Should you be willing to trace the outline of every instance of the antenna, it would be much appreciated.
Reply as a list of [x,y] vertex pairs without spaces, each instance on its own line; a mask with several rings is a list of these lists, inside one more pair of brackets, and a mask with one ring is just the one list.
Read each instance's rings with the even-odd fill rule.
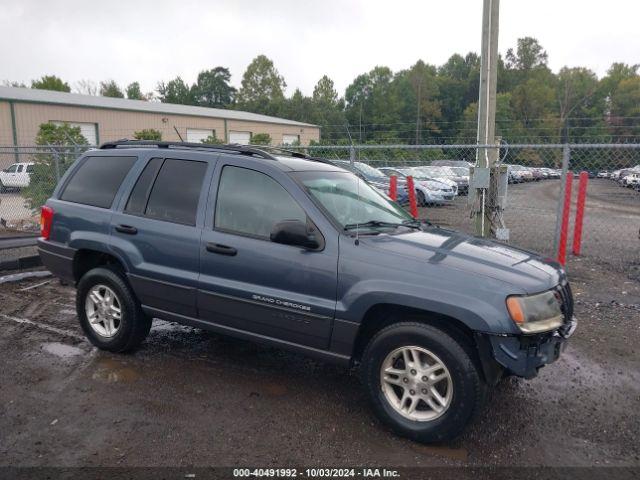
[[[355,159],[355,151],[352,138],[349,130],[348,121],[345,126],[351,144],[350,153],[350,163],[352,166]],[[358,217],[356,217],[356,234],[355,245],[359,245],[359,227],[358,223],[359,221]],[[360,199],[359,191],[360,181],[360,177],[355,174],[357,183],[357,194],[358,202]]]
[[173,127],[174,130],[178,136],[181,142],[184,142],[184,140],[180,133],[179,132],[176,126],[174,124]]

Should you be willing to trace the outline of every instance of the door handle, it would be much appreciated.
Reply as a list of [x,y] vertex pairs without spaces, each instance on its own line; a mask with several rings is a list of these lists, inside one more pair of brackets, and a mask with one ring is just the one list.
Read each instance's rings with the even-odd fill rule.
[[124,225],[120,224],[122,225],[116,225],[115,230],[121,233],[123,233],[133,235],[137,234],[137,228],[128,225]]
[[208,242],[206,245],[206,250],[209,252],[225,255],[231,256],[235,256],[237,254],[237,250],[235,248],[228,246],[215,243]]

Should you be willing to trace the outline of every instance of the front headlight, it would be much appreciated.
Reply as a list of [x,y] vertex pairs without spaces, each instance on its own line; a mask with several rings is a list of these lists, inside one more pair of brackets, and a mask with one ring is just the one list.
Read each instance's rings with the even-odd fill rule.
[[554,291],[548,291],[539,294],[527,296],[508,296],[506,302],[508,311],[512,319],[523,333],[538,333],[553,330],[560,327],[564,321],[564,317],[560,307],[560,303]]

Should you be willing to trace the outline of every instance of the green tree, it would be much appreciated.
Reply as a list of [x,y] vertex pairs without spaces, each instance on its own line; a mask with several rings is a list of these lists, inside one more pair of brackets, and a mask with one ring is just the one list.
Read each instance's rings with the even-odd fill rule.
[[45,123],[40,125],[36,138],[36,145],[47,148],[32,157],[35,164],[32,172],[29,186],[22,190],[23,195],[32,209],[37,209],[50,197],[58,182],[59,178],[83,151],[88,144],[87,139],[82,135],[79,127],[72,127],[68,124],[56,125],[52,123]]
[[344,112],[344,101],[338,95],[333,81],[325,74],[317,83],[314,88],[310,107],[311,113],[307,121],[321,126],[323,139],[327,141],[336,142],[345,137],[346,133],[345,129],[346,119]]
[[[559,142],[565,142],[569,140],[571,117],[578,117],[573,122],[574,126],[580,127],[577,132],[584,133],[590,124],[597,122],[596,116],[601,116],[603,110],[602,97],[597,95],[599,84],[596,74],[588,69],[580,67],[571,68],[563,67],[557,75],[557,83],[556,94],[558,114]],[[588,121],[592,116],[594,121]]]
[[218,145],[226,143],[222,140],[216,137],[215,133],[212,135],[210,135],[206,138],[201,141],[201,142],[205,144]]
[[625,137],[628,141],[632,137],[636,137],[640,136],[640,126],[637,120],[640,116],[640,75],[622,80],[621,80],[610,99],[610,113],[611,131],[614,135]]
[[18,88],[27,88],[27,87],[24,83],[16,81],[3,80],[2,82],[2,86]]
[[546,67],[548,59],[548,54],[539,43],[538,40],[532,37],[526,37],[517,39],[517,45],[515,53],[512,48],[509,48],[506,55],[507,65],[510,68],[526,71],[543,66]]
[[139,82],[136,81],[130,84],[126,87],[126,95],[128,99],[141,100],[147,100],[146,96],[142,93],[141,88]]
[[614,93],[621,81],[638,76],[638,71],[640,65],[629,65],[625,63],[613,63],[607,72],[606,76],[601,79],[600,86],[602,93],[606,98],[610,98]]
[[[536,78],[531,78],[516,87],[511,94],[511,106],[516,118],[520,121],[523,127],[528,131],[531,136],[539,135],[545,131],[545,127],[549,127],[548,122],[552,119],[553,115],[552,109],[554,105],[555,93],[553,86]],[[554,128],[558,125],[550,125]]]
[[36,80],[32,80],[31,84],[31,88],[36,89],[49,90],[67,92],[71,91],[70,85],[54,75],[48,75]]
[[100,88],[99,92],[101,96],[107,97],[120,98],[124,98],[124,94],[120,88],[114,80],[108,80],[106,81],[100,82]]
[[290,119],[303,122],[314,122],[314,106],[313,101],[310,97],[304,96],[300,90],[296,89],[291,97],[285,100],[281,109],[281,115]]
[[440,139],[446,142],[457,136],[464,129],[465,125],[461,123],[464,112],[469,105],[478,100],[480,61],[478,54],[470,52],[464,57],[457,54],[452,55],[446,63],[438,68],[437,78],[438,88],[438,100],[441,112]]
[[272,115],[276,115],[282,107],[284,100],[284,90],[286,86],[285,80],[279,73],[270,59],[264,55],[260,55],[255,58],[251,62],[244,73],[241,84],[241,88],[238,92],[237,103],[238,108],[258,113]]
[[271,137],[269,134],[265,133],[258,133],[251,136],[250,144],[255,145],[270,145],[272,141]]
[[224,67],[219,66],[213,69],[200,72],[198,76],[196,84],[192,87],[192,96],[196,104],[207,107],[224,108],[229,106],[233,103],[236,93],[236,89],[229,84],[231,75],[228,69]]
[[166,103],[190,105],[195,104],[192,90],[179,76],[165,84],[164,82],[160,82],[157,87],[157,91],[161,102]]
[[134,132],[134,137],[136,140],[140,140],[161,141],[162,139],[162,134],[159,130],[153,129],[142,129],[144,130]]
[[394,141],[397,137],[397,131],[388,127],[397,125],[398,117],[397,107],[394,96],[395,92],[392,84],[394,77],[393,72],[386,66],[377,66],[369,72],[358,76],[346,89],[345,98],[346,103],[345,112],[348,122],[352,127],[351,135],[361,143],[369,140],[384,141]]
[[312,97],[314,102],[331,106],[337,106],[339,97],[338,98],[338,93],[335,89],[334,82],[325,74],[317,83],[314,88]]
[[[398,122],[406,120],[407,126],[411,126],[413,131],[404,135],[402,139],[408,143],[410,139],[417,143],[421,143],[425,135],[429,137],[440,132],[439,121],[441,117],[440,103],[438,99],[439,95],[439,86],[436,78],[437,74],[436,68],[420,60],[408,70],[397,73],[393,83],[396,89],[394,100],[398,109]],[[413,122],[408,121],[412,118]]]

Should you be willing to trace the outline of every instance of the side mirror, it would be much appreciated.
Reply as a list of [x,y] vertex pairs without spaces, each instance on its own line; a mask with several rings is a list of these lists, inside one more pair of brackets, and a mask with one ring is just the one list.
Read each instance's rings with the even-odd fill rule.
[[321,246],[316,234],[309,232],[307,225],[299,220],[284,220],[275,224],[270,235],[271,242],[287,245],[296,246],[312,250],[318,249]]

